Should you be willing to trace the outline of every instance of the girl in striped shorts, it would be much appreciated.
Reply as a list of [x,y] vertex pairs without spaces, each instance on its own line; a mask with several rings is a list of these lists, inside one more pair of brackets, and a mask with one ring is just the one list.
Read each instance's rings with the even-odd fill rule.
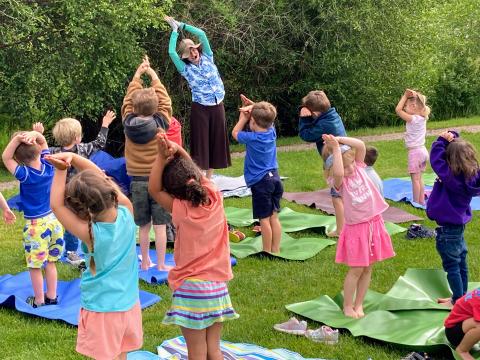
[[168,141],[165,134],[157,134],[158,154],[149,178],[149,193],[161,206],[172,214],[172,221],[177,231],[174,248],[175,267],[169,272],[168,279],[169,285],[173,292],[172,306],[166,313],[163,323],[179,325],[187,345],[189,359],[223,359],[220,347],[221,330],[223,321],[239,318],[232,306],[226,282],[233,278],[231,267],[227,224],[224,211],[222,196],[211,181],[202,175],[201,171],[193,162],[184,149],[172,142]]

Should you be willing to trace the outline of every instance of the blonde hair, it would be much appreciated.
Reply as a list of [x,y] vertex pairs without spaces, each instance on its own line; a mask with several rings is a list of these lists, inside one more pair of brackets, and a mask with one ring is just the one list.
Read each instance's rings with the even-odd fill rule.
[[151,88],[145,88],[134,91],[132,95],[132,100],[133,110],[135,114],[143,116],[150,116],[157,112],[158,104],[158,98],[154,88],[150,87]]
[[70,145],[75,142],[76,139],[82,137],[82,128],[81,124],[78,120],[71,118],[65,118],[58,121],[57,122],[52,130],[53,136],[57,144],[63,147]]
[[312,112],[314,111],[323,113],[329,110],[331,106],[330,102],[324,91],[319,90],[315,90],[309,92],[302,100],[302,105],[304,106]]
[[263,102],[254,103],[252,108],[251,115],[258,126],[265,129],[269,128],[273,123],[277,115],[276,108],[272,104],[268,102],[262,101]]
[[[328,178],[333,176],[333,166],[329,168],[325,168],[325,163],[327,159],[332,153],[328,147],[329,146],[324,146],[322,149],[322,153],[321,155],[324,162],[324,177],[328,179]],[[342,153],[342,158],[343,166],[344,168],[350,164],[355,161],[355,150],[352,148],[351,148],[343,152]]]
[[[421,93],[417,91],[415,91],[417,96],[415,98],[417,105],[421,105],[423,109],[422,113],[420,114],[426,119],[424,120],[428,120],[431,110],[429,106],[427,104],[427,100],[426,96]],[[411,98],[407,99],[410,100]]]

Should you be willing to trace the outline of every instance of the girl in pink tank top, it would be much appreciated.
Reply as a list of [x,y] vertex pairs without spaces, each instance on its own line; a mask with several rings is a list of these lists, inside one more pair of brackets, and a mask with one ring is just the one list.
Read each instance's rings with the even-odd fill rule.
[[423,184],[422,173],[425,171],[429,156],[428,151],[425,146],[426,128],[426,123],[431,110],[426,103],[426,97],[419,92],[407,88],[396,106],[396,112],[399,117],[404,120],[406,125],[405,140],[405,144],[408,151],[408,171],[411,177],[412,183],[412,191],[413,201],[421,205],[425,205],[424,182]]
[[370,178],[365,171],[365,145],[362,140],[345,137],[335,137],[331,135],[323,135],[328,154],[325,163],[325,170],[329,184],[339,192],[343,201],[345,222],[338,241],[335,261],[350,266],[344,282],[344,299],[343,310],[345,315],[354,318],[364,317],[363,302],[371,280],[372,266],[376,262],[395,256],[390,237],[386,230],[381,214],[389,207]]

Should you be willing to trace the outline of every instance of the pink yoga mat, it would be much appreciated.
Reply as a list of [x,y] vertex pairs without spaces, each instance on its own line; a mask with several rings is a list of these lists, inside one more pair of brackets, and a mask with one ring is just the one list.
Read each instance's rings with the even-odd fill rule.
[[[330,193],[330,189],[323,189],[312,192],[284,192],[283,196],[286,200],[294,202],[319,209],[329,214],[333,215],[335,214]],[[397,207],[390,206],[382,215],[385,222],[401,223],[405,222],[422,220],[422,218],[407,212]]]

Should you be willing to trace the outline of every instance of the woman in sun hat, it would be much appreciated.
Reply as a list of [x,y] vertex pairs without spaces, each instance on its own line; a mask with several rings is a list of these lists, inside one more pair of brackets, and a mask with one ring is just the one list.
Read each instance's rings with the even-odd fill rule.
[[[229,149],[229,142],[227,134],[225,112],[223,102],[225,92],[223,83],[213,58],[213,53],[206,35],[204,31],[191,25],[175,21],[172,17],[165,16],[165,19],[172,28],[169,46],[169,54],[178,71],[187,81],[192,92],[192,102],[190,120],[190,149],[191,157],[201,169],[205,170],[208,178],[212,177],[213,169],[225,168],[231,165]],[[180,43],[177,54],[176,47],[178,36],[178,29],[184,30],[198,37],[201,43],[196,43],[190,39],[183,39]]]

